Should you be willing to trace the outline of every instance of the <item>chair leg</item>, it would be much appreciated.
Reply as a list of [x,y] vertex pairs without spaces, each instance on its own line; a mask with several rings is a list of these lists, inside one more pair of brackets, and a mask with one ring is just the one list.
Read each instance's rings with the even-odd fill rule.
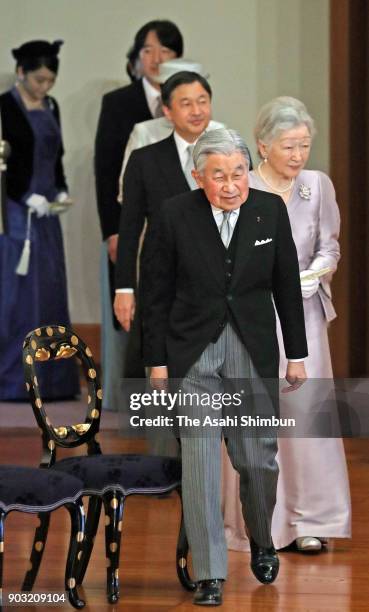
[[116,490],[107,492],[103,499],[105,511],[105,536],[107,564],[107,595],[109,603],[116,603],[119,598],[119,561],[123,513],[125,497],[121,492]]
[[89,562],[92,551],[93,550],[94,542],[98,527],[102,502],[101,498],[95,497],[90,497],[88,505],[88,510],[86,522],[86,528],[82,551],[80,551],[80,557],[76,573],[76,577],[77,585],[81,585],[83,581]]
[[75,578],[78,565],[78,553],[82,550],[85,532],[85,515],[82,500],[79,500],[73,504],[68,504],[66,505],[71,517],[71,533],[65,575],[65,588],[68,594],[69,601],[73,607],[79,609],[85,607],[85,602],[79,598],[78,592],[76,586],[77,583]]
[[2,594],[3,588],[2,590],[3,584],[3,566],[4,544],[4,524],[6,515],[4,511],[0,511],[0,610],[4,609],[3,608],[3,601]]
[[181,500],[181,518],[180,527],[177,544],[176,557],[176,566],[178,579],[184,588],[189,591],[194,591],[196,588],[196,583],[191,580],[188,570],[187,558],[189,547],[184,522],[182,500],[181,490],[177,490],[178,493]]
[[30,558],[29,568],[25,576],[21,589],[23,591],[32,591],[32,589],[36,580],[43,555],[47,539],[50,520],[50,513],[39,513],[38,516],[39,522],[39,526],[36,528],[34,538],[32,550]]

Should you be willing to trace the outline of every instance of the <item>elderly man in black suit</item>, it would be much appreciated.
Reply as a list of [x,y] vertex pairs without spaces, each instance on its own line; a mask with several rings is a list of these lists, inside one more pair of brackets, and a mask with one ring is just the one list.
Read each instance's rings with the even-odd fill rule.
[[[104,395],[103,406],[114,410],[117,403],[121,403],[120,382],[125,361],[124,356],[127,338],[115,319],[113,329],[113,316],[112,304],[114,293],[114,274],[117,251],[119,223],[121,207],[117,200],[119,175],[127,142],[133,127],[137,123],[151,119],[161,114],[160,87],[156,80],[160,64],[174,58],[182,56],[183,50],[183,38],[177,26],[172,22],[165,20],[155,20],[147,23],[139,29],[135,37],[133,46],[127,55],[129,62],[127,70],[133,81],[130,85],[109,92],[103,98],[96,136],[95,147],[95,168],[97,203],[103,240],[101,271],[102,321],[102,364],[104,379]],[[143,374],[142,364],[132,364],[137,376]]]
[[[220,129],[203,135],[197,143],[194,152],[194,177],[200,189],[171,199],[164,203],[161,212],[160,238],[156,246],[151,293],[146,303],[144,323],[145,364],[151,367],[151,382],[154,387],[161,388],[168,376],[181,380],[181,391],[200,394],[207,389],[223,392],[225,382],[237,385],[236,379],[256,378],[261,382],[278,378],[279,359],[273,298],[281,324],[288,363],[286,377],[293,391],[306,377],[303,360],[307,351],[297,255],[284,202],[278,196],[248,188],[248,158],[246,145],[238,134],[232,130]],[[183,473],[182,477],[185,520],[192,555],[195,577],[198,583],[193,603],[200,605],[219,605],[222,600],[222,584],[227,574],[227,551],[220,505],[221,426],[215,435],[181,435]],[[245,437],[239,426],[227,429],[227,448],[233,464],[240,474],[240,495],[251,544],[251,569],[262,583],[272,583],[278,573],[279,563],[271,538],[271,522],[275,501],[278,470],[276,459],[277,443],[274,437]],[[201,416],[214,414],[208,406],[197,405],[190,413]],[[241,410],[252,410],[248,401]]]

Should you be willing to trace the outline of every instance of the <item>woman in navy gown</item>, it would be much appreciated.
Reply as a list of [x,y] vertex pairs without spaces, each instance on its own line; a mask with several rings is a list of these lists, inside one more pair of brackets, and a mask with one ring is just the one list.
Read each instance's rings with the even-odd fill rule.
[[[62,164],[63,152],[58,105],[47,93],[55,82],[58,69],[58,52],[62,42],[30,41],[11,51],[16,61],[17,82],[13,88],[0,96],[0,108],[3,138],[12,146],[8,161],[6,189],[7,234],[0,236],[0,400],[19,400],[27,398],[22,367],[22,345],[25,335],[32,329],[49,324],[69,325],[66,276],[63,243],[60,222],[53,203],[59,202],[61,207],[67,206],[68,195]],[[79,391],[78,373],[77,366],[72,358],[54,363],[40,364],[38,378],[42,397],[52,399],[75,396]]]

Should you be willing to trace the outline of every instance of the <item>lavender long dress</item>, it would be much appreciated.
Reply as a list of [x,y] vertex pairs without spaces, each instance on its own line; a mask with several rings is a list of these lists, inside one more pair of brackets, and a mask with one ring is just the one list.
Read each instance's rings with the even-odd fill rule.
[[[283,548],[300,536],[331,537],[351,537],[351,511],[349,485],[343,444],[340,438],[280,438],[278,458],[280,469],[277,493],[277,500],[272,523],[272,536],[276,548]],[[329,178],[321,172],[304,170],[298,176],[287,207],[298,255],[300,270],[309,269],[314,261],[317,269],[327,267],[335,271],[339,257],[338,235],[339,231],[339,214],[333,186]],[[325,379],[333,377],[327,331],[328,323],[336,316],[330,297],[329,278],[324,277],[316,294],[303,302],[309,354],[305,362],[308,379]],[[223,458],[223,496],[222,503],[228,548],[236,550],[249,550],[239,499],[239,479],[224,451]],[[285,376],[287,362],[284,351],[281,330],[277,321],[277,329],[280,352],[280,378]],[[267,187],[255,172],[250,172],[250,187],[266,191]],[[299,193],[301,184],[310,189],[309,199],[302,198]]]

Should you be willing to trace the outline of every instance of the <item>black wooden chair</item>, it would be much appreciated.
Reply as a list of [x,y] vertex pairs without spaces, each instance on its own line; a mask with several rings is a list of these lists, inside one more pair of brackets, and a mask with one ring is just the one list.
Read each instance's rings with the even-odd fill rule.
[[[0,470],[0,609],[2,609],[2,603],[1,599],[3,575],[4,537],[4,527],[6,516],[12,511],[16,511],[37,514],[41,517],[49,516],[52,511],[63,506],[69,511],[71,518],[71,534],[65,574],[65,587],[71,604],[76,608],[84,608],[85,602],[79,598],[76,586],[76,573],[78,561],[78,555],[82,549],[85,530],[85,518],[81,495],[83,484],[80,480],[70,475],[59,472],[37,468],[8,465],[1,465]],[[44,542],[36,540],[34,544],[35,550],[41,551]]]
[[[25,339],[23,353],[26,382],[36,420],[42,431],[43,451],[41,466],[51,468],[53,472],[69,474],[82,480],[84,487],[83,494],[89,498],[85,537],[76,574],[77,585],[82,583],[89,561],[103,503],[105,512],[105,532],[106,554],[108,560],[107,575],[107,594],[109,603],[115,603],[119,597],[119,560],[123,510],[126,499],[131,495],[165,495],[175,489],[181,498],[181,461],[175,458],[133,454],[103,455],[97,438],[100,423],[102,392],[98,374],[90,350],[79,336],[71,330],[61,326],[50,325],[30,332]],[[45,411],[37,382],[36,362],[67,358],[75,356],[81,361],[88,385],[87,414],[83,423],[54,427]],[[182,512],[176,556],[177,575],[183,587],[188,590],[195,590],[195,585],[190,578],[187,566],[188,545],[184,525]],[[27,572],[23,585],[23,590],[31,590],[36,577],[44,549],[34,545],[31,556],[31,569]],[[73,456],[56,461],[56,447],[72,448],[87,444],[87,455]],[[42,513],[39,526],[36,530],[34,541],[45,543],[47,537],[49,516]]]

